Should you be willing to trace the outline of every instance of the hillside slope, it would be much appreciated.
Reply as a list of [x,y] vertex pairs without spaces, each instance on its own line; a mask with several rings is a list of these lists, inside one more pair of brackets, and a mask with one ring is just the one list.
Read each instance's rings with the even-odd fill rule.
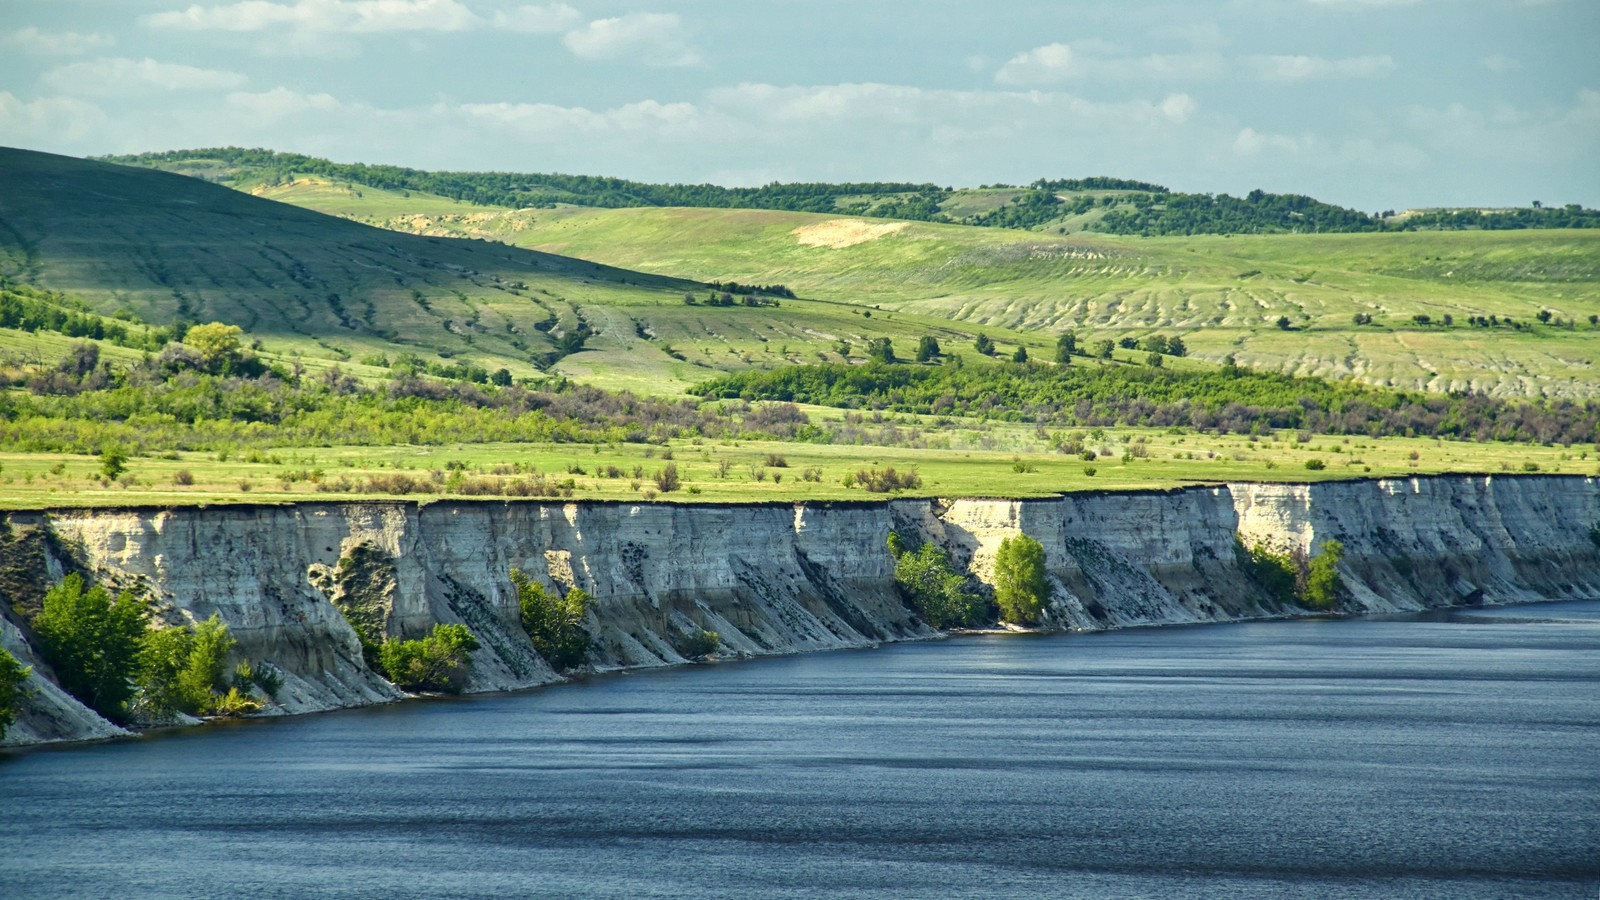
[[[692,278],[780,281],[808,294],[1036,334],[1076,328],[1083,337],[1140,338],[1153,333],[1182,334],[1194,355],[1288,372],[1439,391],[1484,391],[1498,396],[1591,397],[1600,395],[1600,330],[1589,317],[1600,316],[1600,230],[1146,238],[1035,233],[752,210],[642,209],[566,209],[372,216],[374,224],[426,234],[477,235],[551,252]],[[313,202],[298,188],[268,192],[288,202]],[[345,203],[345,215],[360,214],[360,206]],[[1356,314],[1373,317],[1370,324],[1355,325]],[[1470,324],[1494,316],[1494,328]]]
[[[858,349],[875,337],[890,337],[909,352],[921,334],[938,333],[947,341],[970,341],[977,330],[913,316],[874,319],[841,304],[784,299],[781,307],[685,305],[685,293],[706,299],[706,285],[480,240],[407,234],[372,227],[173,174],[25,151],[0,149],[0,280],[60,291],[96,312],[155,323],[225,321],[263,340],[269,353],[358,364],[412,354],[536,376],[538,366],[582,380],[652,393],[673,393],[719,372],[830,358],[837,362],[842,343]],[[588,334],[576,353],[570,336]],[[1031,337],[1039,351],[1052,337]],[[994,328],[997,340],[1016,337]]]

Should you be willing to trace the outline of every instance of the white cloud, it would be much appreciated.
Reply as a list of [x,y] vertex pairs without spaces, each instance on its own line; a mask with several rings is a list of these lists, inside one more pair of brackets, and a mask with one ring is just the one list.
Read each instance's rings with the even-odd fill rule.
[[0,45],[33,55],[50,56],[71,56],[108,48],[115,44],[114,37],[98,33],[58,32],[45,32],[34,26],[28,26],[9,33],[0,38]]
[[1300,153],[1311,147],[1314,140],[1308,135],[1294,136],[1258,132],[1254,128],[1244,127],[1237,135],[1233,144],[1235,152],[1242,156],[1252,156],[1267,151],[1282,153]]
[[10,92],[0,91],[0,134],[8,135],[6,143],[18,146],[33,146],[70,152],[75,143],[87,140],[103,129],[108,120],[107,114],[94,104],[71,98],[56,97],[22,101]]
[[578,23],[582,17],[577,9],[563,3],[555,3],[547,5],[525,5],[494,13],[494,23],[496,27],[527,33],[549,33],[565,31]]
[[597,19],[567,33],[562,40],[568,50],[579,58],[593,60],[608,60],[630,59],[658,66],[691,66],[701,63],[701,56],[689,44],[681,18],[677,14],[655,13],[637,13],[614,18]]
[[1501,103],[1483,109],[1456,102],[1440,108],[1415,106],[1404,112],[1405,124],[1415,132],[1417,139],[1452,154],[1497,160],[1508,165],[1556,164],[1574,161],[1600,152],[1600,90],[1580,89],[1570,106],[1527,107]]
[[78,96],[117,96],[159,91],[216,91],[237,88],[245,83],[245,77],[239,73],[160,62],[150,59],[104,58],[60,66],[45,73],[40,80],[47,86],[66,94]]
[[1307,0],[1313,5],[1328,7],[1370,8],[1397,7],[1416,5],[1422,0]]
[[1085,79],[1179,81],[1217,78],[1234,75],[1274,81],[1294,81],[1318,78],[1370,78],[1388,74],[1396,68],[1393,59],[1387,55],[1331,59],[1300,55],[1248,56],[1231,59],[1213,52],[1174,54],[1128,55],[1116,46],[1098,41],[1085,41],[1069,44],[1053,43],[1015,55],[995,73],[995,82],[1005,85],[1049,85]]
[[149,27],[188,30],[209,30],[253,32],[279,28],[290,28],[323,32],[436,31],[460,31],[479,26],[483,20],[457,0],[299,0],[293,3],[270,2],[266,0],[240,0],[234,3],[210,6],[193,5],[184,10],[155,13],[141,17],[141,22]]
[[1391,74],[1397,66],[1389,55],[1379,55],[1336,59],[1299,55],[1248,56],[1243,62],[1246,68],[1265,80],[1274,81],[1297,81],[1334,78],[1373,78]]
[[348,107],[328,93],[302,93],[280,86],[263,92],[235,92],[227,95],[226,103],[230,111],[239,113],[256,122],[269,123],[302,117],[309,113],[360,112],[359,107]]
[[1084,74],[1085,66],[1070,46],[1062,43],[1052,43],[1015,55],[997,71],[995,79],[1000,84],[1032,84],[1061,82]]
[[691,103],[661,103],[651,99],[607,110],[597,111],[579,107],[565,107],[549,104],[512,103],[468,104],[460,108],[470,125],[501,127],[535,138],[570,140],[575,136],[591,137],[598,136],[612,137],[647,134],[662,138],[703,136],[701,111]]

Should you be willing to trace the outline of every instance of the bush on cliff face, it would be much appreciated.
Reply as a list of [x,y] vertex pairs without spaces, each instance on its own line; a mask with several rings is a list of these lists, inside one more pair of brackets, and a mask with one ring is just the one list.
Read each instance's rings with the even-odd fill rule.
[[1309,561],[1302,598],[1305,605],[1316,609],[1335,610],[1346,591],[1336,568],[1343,557],[1344,545],[1336,540],[1327,540],[1320,545],[1320,552]]
[[987,608],[982,599],[967,589],[967,578],[953,569],[946,550],[930,542],[911,550],[898,533],[891,532],[888,541],[890,552],[896,561],[895,576],[896,585],[924,621],[936,628],[962,627],[978,624],[987,618]]
[[129,702],[135,694],[134,677],[150,614],[144,601],[126,590],[113,598],[102,585],[85,588],[81,575],[70,574],[44,596],[41,610],[30,622],[40,654],[49,665],[63,689],[100,714],[119,723],[127,720]]
[[470,653],[481,645],[465,624],[436,624],[430,636],[421,640],[388,640],[379,649],[380,663],[390,681],[406,691],[430,691],[458,693],[466,687],[470,674]]
[[1240,567],[1269,594],[1282,603],[1292,603],[1298,600],[1299,563],[1291,553],[1276,553],[1260,541],[1247,549],[1236,534],[1236,554]]
[[1000,607],[1002,619],[1007,622],[1024,625],[1034,624],[1039,620],[1050,591],[1045,565],[1045,554],[1041,543],[1024,533],[1002,540],[996,557],[995,570],[996,599]]
[[518,569],[511,569],[510,578],[518,594],[522,625],[537,651],[558,672],[569,671],[585,664],[592,640],[582,625],[589,596],[577,587],[570,589],[564,597],[551,594],[540,584]]
[[702,661],[720,649],[721,640],[718,632],[702,629],[690,633],[674,643],[674,649],[684,658],[693,661]]
[[161,720],[176,712],[192,715],[205,715],[215,712],[219,701],[228,691],[225,662],[238,643],[229,634],[228,626],[215,614],[194,626],[169,627],[148,632],[143,637],[139,654],[137,676],[140,689],[135,706],[138,717],[147,720]]
[[3,739],[9,727],[13,724],[20,705],[27,693],[22,686],[31,673],[31,667],[25,667],[8,651],[0,648],[0,739]]

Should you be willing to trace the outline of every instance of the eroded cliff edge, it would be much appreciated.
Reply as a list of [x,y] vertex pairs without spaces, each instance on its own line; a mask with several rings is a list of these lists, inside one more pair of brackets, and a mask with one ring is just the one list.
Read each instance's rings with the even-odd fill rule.
[[[0,565],[1,608],[10,616],[15,603],[72,569],[114,586],[143,585],[174,621],[221,614],[247,659],[274,664],[286,675],[278,712],[305,712],[395,700],[401,693],[363,663],[358,639],[330,597],[365,603],[393,637],[421,637],[436,623],[465,623],[483,643],[474,658],[473,691],[508,690],[559,680],[522,633],[508,571],[519,567],[555,590],[578,586],[594,597],[586,624],[597,643],[592,659],[599,670],[680,664],[680,637],[703,627],[721,634],[725,653],[755,655],[865,646],[937,635],[899,601],[885,539],[890,529],[938,542],[985,584],[1000,540],[1023,531],[1044,543],[1052,581],[1047,627],[1080,630],[1305,614],[1267,595],[1238,563],[1235,538],[1307,551],[1331,538],[1346,545],[1340,570],[1356,611],[1397,611],[1466,604],[1600,597],[1600,551],[1590,533],[1600,519],[1600,480],[1583,477],[1437,476],[1310,485],[1242,484],[1145,493],[1074,494],[1045,500],[895,500],[854,504],[734,505],[501,502],[385,502],[12,513]],[[13,622],[0,624],[0,640],[35,670],[35,695],[7,738],[8,744],[87,739],[122,733],[54,687]]]

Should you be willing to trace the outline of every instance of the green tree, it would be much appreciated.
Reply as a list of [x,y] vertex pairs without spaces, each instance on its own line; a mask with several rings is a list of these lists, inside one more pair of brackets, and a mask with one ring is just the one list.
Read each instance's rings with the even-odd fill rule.
[[226,690],[225,676],[227,658],[238,644],[229,634],[227,625],[221,622],[218,614],[213,613],[209,618],[197,624],[193,630],[193,638],[183,666],[177,675],[177,687],[185,705],[185,711],[198,714],[210,711],[218,694]]
[[908,549],[898,534],[891,531],[889,539],[890,553],[896,558],[895,579],[897,586],[923,619],[935,628],[956,627],[975,624],[983,618],[984,607],[980,598],[967,590],[967,578],[953,569],[946,551],[930,541],[913,550]]
[[145,602],[127,590],[113,597],[99,584],[85,590],[81,575],[71,574],[44,595],[41,611],[31,620],[41,654],[54,672],[61,687],[100,714],[117,721],[125,721],[127,705],[134,693],[133,678],[150,614]]
[[1103,339],[1096,342],[1095,347],[1094,355],[1099,358],[1106,359],[1112,359],[1115,347],[1115,343],[1109,339]]
[[215,368],[220,364],[236,360],[240,355],[242,347],[242,329],[237,326],[213,322],[194,326],[186,332],[183,342],[195,348],[201,355],[208,368]]
[[102,475],[109,479],[114,479],[121,475],[126,469],[126,464],[128,457],[127,450],[119,446],[110,446],[102,451],[100,458]]
[[1146,337],[1142,343],[1142,348],[1149,353],[1158,354],[1167,354],[1169,347],[1169,340],[1165,335],[1155,334]]
[[887,364],[896,362],[896,358],[891,339],[886,337],[880,337],[868,340],[867,349],[869,358],[874,361]]
[[436,624],[429,636],[421,640],[388,640],[380,649],[379,660],[388,678],[397,686],[409,691],[432,691],[458,693],[466,687],[470,676],[470,653],[480,648],[478,640],[464,624]]
[[1183,357],[1187,355],[1187,346],[1179,336],[1174,336],[1168,339],[1166,353],[1175,357]]
[[1019,345],[1012,357],[1012,361],[1018,363],[1026,363],[1028,360],[1028,355],[1025,347]]
[[518,594],[522,625],[537,651],[556,671],[568,671],[582,665],[586,660],[592,640],[582,624],[590,597],[575,586],[563,597],[550,594],[543,586],[518,569],[512,569],[510,578]]
[[1073,331],[1062,332],[1058,338],[1055,355],[1055,361],[1059,363],[1068,363],[1073,355],[1077,352],[1077,336]]
[[1160,368],[1163,364],[1163,355],[1157,352],[1151,352],[1147,354],[1145,361],[1147,366],[1154,368]]
[[993,341],[987,334],[979,334],[974,342],[974,347],[977,352],[984,355],[992,355],[995,351],[995,346]]
[[929,362],[940,356],[940,348],[936,338],[926,335],[920,338],[916,355],[916,361],[923,363]]
[[0,647],[0,739],[3,739],[10,726],[14,723],[22,701],[26,698],[27,692],[23,687],[31,672],[31,667],[25,667],[9,652]]
[[1306,605],[1318,609],[1335,610],[1346,592],[1337,568],[1343,556],[1345,546],[1339,541],[1330,539],[1321,544],[1317,555],[1310,560],[1305,580],[1304,598]]
[[1044,548],[1040,542],[1025,534],[1019,534],[1003,540],[998,550],[995,563],[996,599],[1004,621],[1030,626],[1038,621],[1050,591],[1046,569]]

